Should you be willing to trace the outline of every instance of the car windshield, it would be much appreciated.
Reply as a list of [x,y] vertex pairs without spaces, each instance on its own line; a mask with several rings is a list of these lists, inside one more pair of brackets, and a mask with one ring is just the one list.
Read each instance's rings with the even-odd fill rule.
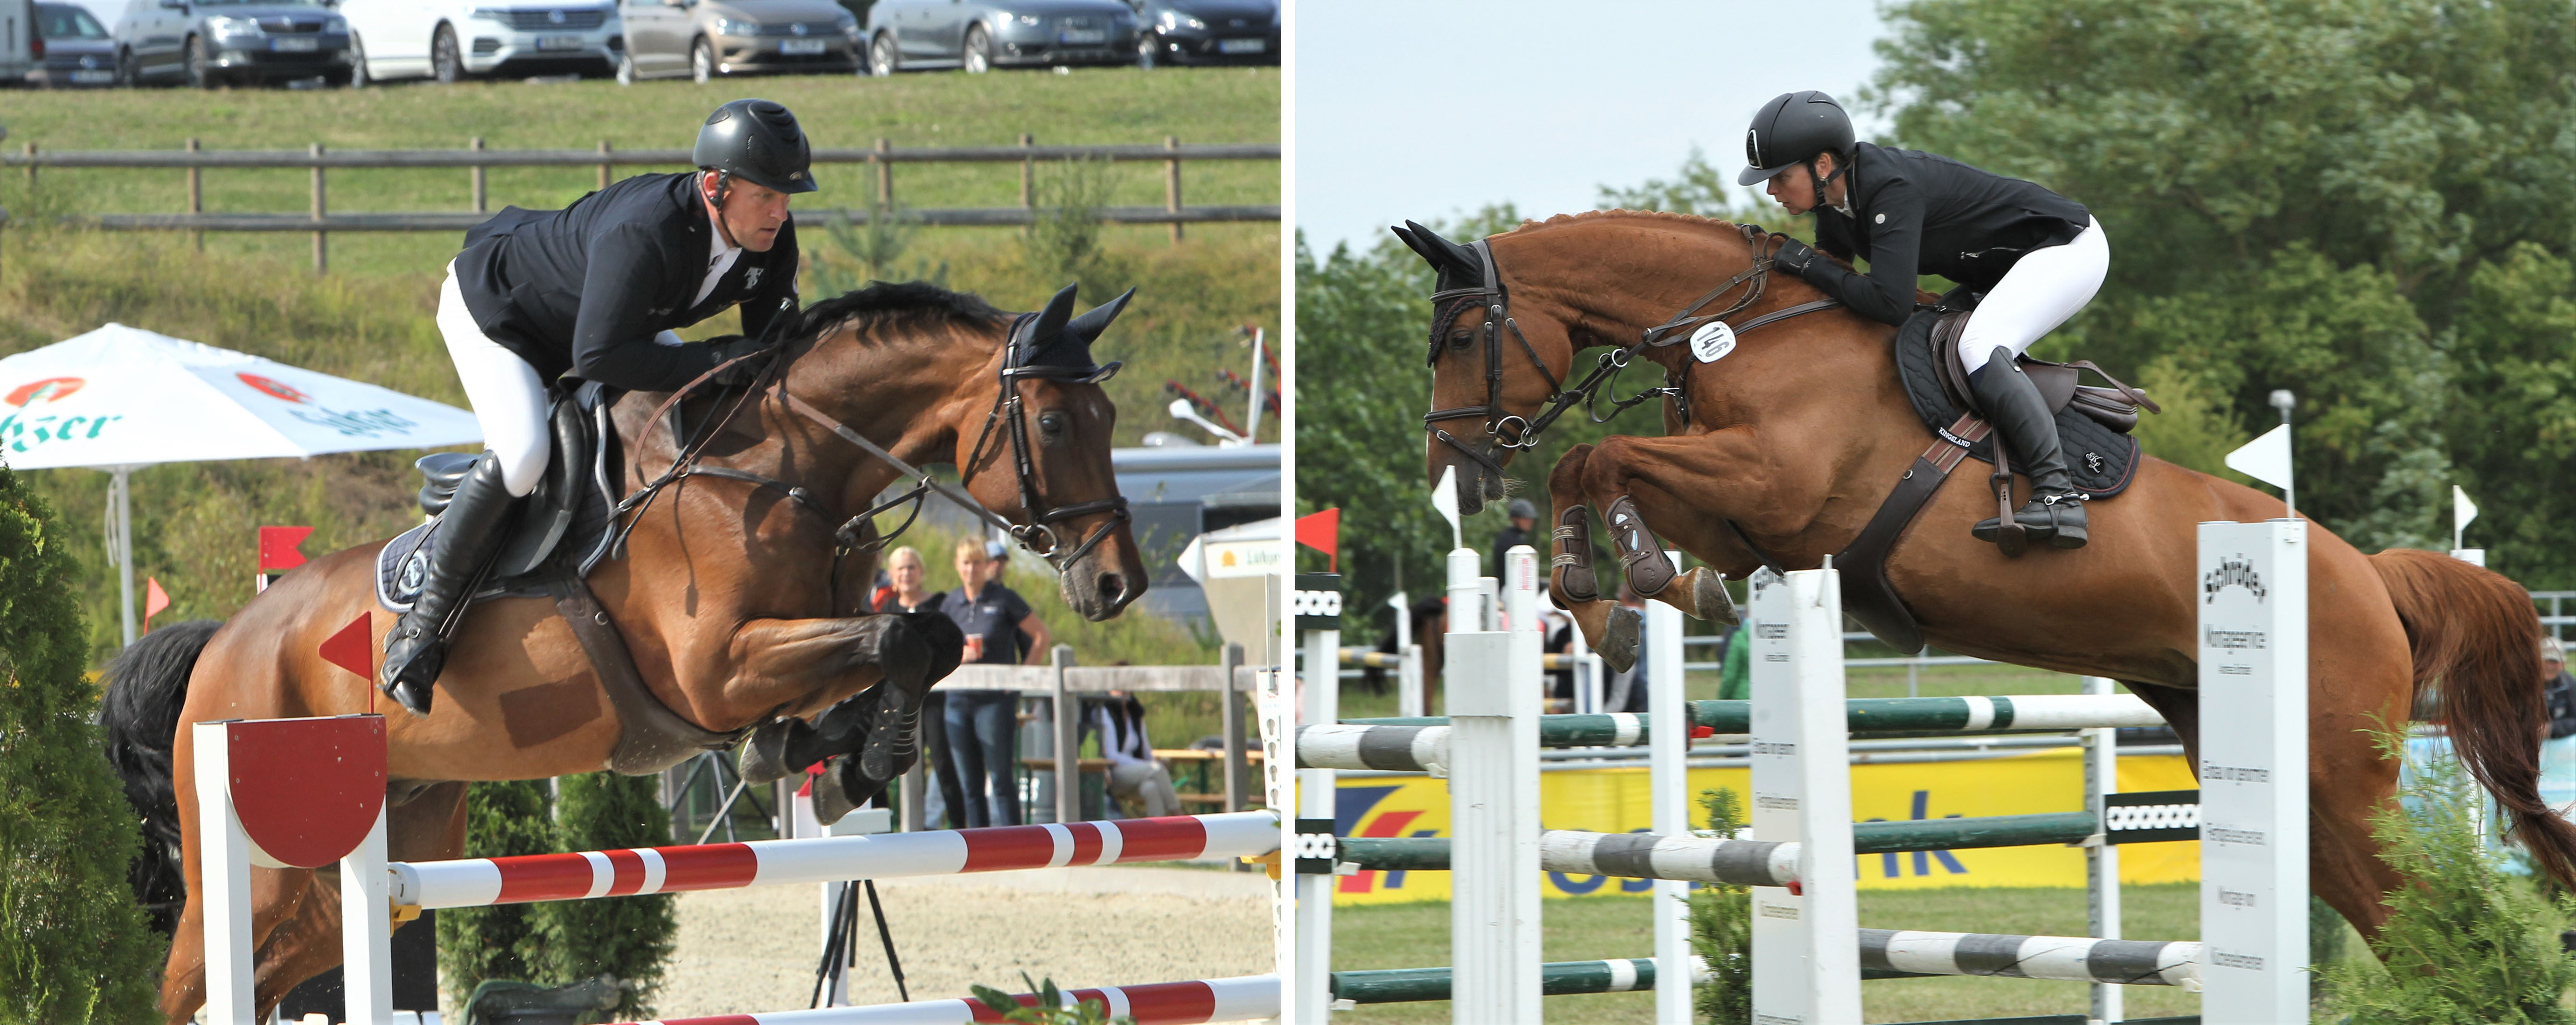
[[46,4],[38,7],[39,30],[42,37],[49,40],[86,39],[105,39],[109,37],[102,25],[86,10],[77,6]]

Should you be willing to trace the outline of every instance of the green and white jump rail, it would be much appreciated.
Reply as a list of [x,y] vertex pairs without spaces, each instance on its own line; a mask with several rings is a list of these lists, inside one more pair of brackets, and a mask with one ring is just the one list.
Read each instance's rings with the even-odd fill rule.
[[[2162,717],[2135,695],[2022,695],[2014,696],[1854,699],[1846,701],[1849,730],[1854,733],[2024,730],[2037,731],[2164,726]],[[1299,768],[1444,772],[1449,763],[1451,727],[1445,716],[1366,719],[1298,728],[1297,751]],[[1551,748],[1641,746],[1650,743],[1652,715],[1640,713],[1540,716],[1538,743]],[[1721,734],[1751,733],[1751,702],[1708,700],[1687,703],[1692,726]]]

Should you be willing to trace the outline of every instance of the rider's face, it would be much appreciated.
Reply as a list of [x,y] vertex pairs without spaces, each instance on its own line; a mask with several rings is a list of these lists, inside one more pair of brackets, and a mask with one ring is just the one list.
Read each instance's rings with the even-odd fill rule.
[[[1784,208],[1784,212],[1792,216],[1805,214],[1813,210],[1818,204],[1813,176],[1804,168],[1793,168],[1769,178],[1766,184],[1766,193]],[[1815,175],[1831,174],[1835,165],[1834,156],[1826,154],[1815,159]],[[1838,178],[1832,187],[1839,187],[1843,182]]]
[[[788,219],[789,194],[736,178],[731,181],[718,214],[726,231],[736,245],[753,252],[766,252],[774,245],[779,231]],[[711,203],[715,200],[715,174],[707,173],[702,180],[702,189]]]

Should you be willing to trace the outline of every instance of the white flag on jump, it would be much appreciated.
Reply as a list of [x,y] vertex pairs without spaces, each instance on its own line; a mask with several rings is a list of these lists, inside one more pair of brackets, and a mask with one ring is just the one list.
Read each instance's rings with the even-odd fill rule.
[[2459,486],[2455,485],[2453,489],[2455,521],[2455,534],[2465,528],[2478,514],[2478,508]]
[[1453,549],[1464,546],[1457,492],[1455,487],[1457,472],[1456,466],[1452,464],[1444,468],[1443,476],[1434,489],[1432,500],[1435,510],[1443,516],[1452,528],[1453,538]]
[[2224,460],[2226,466],[2264,483],[2287,489],[2292,484],[2292,464],[2289,426],[2284,423],[2227,455]]

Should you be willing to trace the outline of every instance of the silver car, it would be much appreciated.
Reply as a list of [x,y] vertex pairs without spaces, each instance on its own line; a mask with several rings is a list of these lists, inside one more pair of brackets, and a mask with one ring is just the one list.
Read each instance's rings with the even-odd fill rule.
[[830,0],[624,0],[626,44],[617,79],[626,84],[643,78],[689,76],[702,83],[720,75],[763,72],[850,72],[862,69],[862,38],[857,17]]
[[1133,9],[1119,0],[877,0],[868,13],[869,62],[875,74],[888,75],[900,70],[955,67],[979,73],[996,67],[1131,64],[1137,59],[1139,21]]

